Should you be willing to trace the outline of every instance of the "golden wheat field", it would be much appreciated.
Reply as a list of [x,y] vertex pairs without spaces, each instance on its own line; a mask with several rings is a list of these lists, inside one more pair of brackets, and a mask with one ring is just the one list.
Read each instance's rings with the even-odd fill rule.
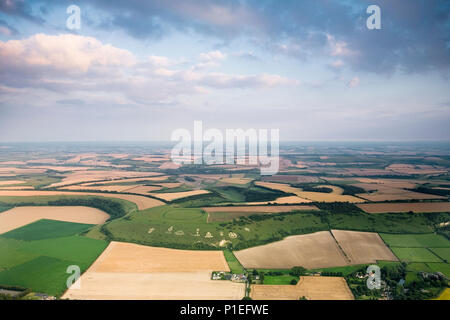
[[309,300],[354,300],[354,297],[344,278],[340,277],[301,276],[297,284],[295,285],[252,285],[251,288],[250,297],[254,300],[298,300],[303,297]]
[[77,206],[58,206],[54,207],[48,206],[43,206],[29,207],[25,206],[23,207],[17,207],[0,213],[0,234],[7,232],[42,219],[47,219],[88,224],[102,224],[109,218],[108,214],[100,210],[94,208]]
[[241,299],[245,293],[245,284],[228,281],[211,281],[211,271],[230,271],[222,251],[190,251],[151,247],[134,244],[115,242],[111,242],[109,246],[80,279],[81,289],[71,288],[64,293],[63,298],[74,299],[147,299],[161,300],[170,299],[193,299],[197,300],[216,299]]
[[210,193],[209,191],[205,190],[196,190],[192,191],[179,192],[167,193],[151,193],[149,194],[157,198],[167,201],[171,201],[183,198]]

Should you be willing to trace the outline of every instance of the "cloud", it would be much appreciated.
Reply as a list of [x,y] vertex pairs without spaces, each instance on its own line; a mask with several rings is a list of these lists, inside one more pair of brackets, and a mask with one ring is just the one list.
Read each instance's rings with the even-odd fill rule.
[[0,20],[0,34],[7,36],[17,35],[18,33],[18,31],[7,23],[6,21],[2,20]]
[[163,1],[137,1],[101,0],[89,3],[111,14],[116,20],[121,17],[116,26],[127,30],[131,35],[142,37],[146,31],[151,36],[155,29],[161,32],[161,36],[173,29],[183,32],[194,31],[227,41],[240,37],[248,37],[277,54],[282,54],[304,59],[325,56],[340,57],[350,69],[389,74],[400,70],[404,72],[420,72],[432,69],[444,71],[448,71],[450,64],[449,44],[450,40],[450,27],[449,18],[450,4],[444,0],[431,0],[427,1],[415,0],[378,0],[377,4],[382,8],[382,30],[367,30],[366,25],[367,14],[365,9],[372,3],[368,1],[327,0],[301,1],[288,0],[282,1],[262,1],[258,0],[238,1],[202,1],[185,0]]
[[0,42],[0,68],[11,73],[21,72],[26,73],[51,73],[55,74],[62,72],[65,74],[75,74],[86,73],[92,71],[99,71],[103,68],[111,67],[128,66],[135,64],[135,57],[127,50],[116,48],[108,44],[104,44],[95,38],[82,36],[71,34],[61,34],[56,36],[43,34],[37,34],[23,40],[10,40],[6,42]]
[[[265,1],[257,0],[175,0],[171,1],[151,0],[144,1],[138,0],[80,0],[76,3],[83,8],[89,8],[89,12],[101,11],[95,26],[109,30],[120,29],[139,39],[159,39],[174,31],[190,34],[194,32],[226,43],[242,37],[250,39],[254,43],[274,54],[288,55],[302,60],[319,58],[328,56],[342,58],[346,67],[367,72],[390,74],[399,71],[408,73],[435,70],[445,73],[450,69],[450,25],[449,21],[450,3],[445,0],[376,0],[382,12],[382,30],[370,30],[366,29],[367,9],[372,1],[338,0],[334,1],[324,0],[307,1],[287,0],[282,1],[270,0]],[[0,10],[7,14],[28,19],[42,19],[34,14],[29,3],[22,0],[0,0]],[[72,1],[56,0],[42,2],[47,6],[67,6]]]
[[354,88],[358,86],[359,86],[360,82],[360,79],[357,77],[355,77],[351,79],[348,83],[348,87],[350,88]]
[[0,0],[0,11],[11,16],[15,16],[23,18],[27,20],[41,25],[44,21],[42,18],[33,14],[30,3],[24,0]]
[[164,56],[150,56],[141,61],[128,51],[102,42],[95,38],[72,34],[49,35],[39,34],[20,40],[0,41],[0,68],[2,72],[0,76],[0,93],[7,94],[15,88],[27,88],[31,91],[46,90],[61,94],[65,97],[53,99],[60,105],[78,104],[73,102],[83,100],[93,104],[107,95],[118,104],[157,105],[166,105],[175,104],[179,95],[194,95],[210,93],[206,88],[217,89],[228,89],[232,88],[251,89],[296,85],[297,81],[274,74],[260,74],[248,75],[217,73],[199,69],[198,64],[215,63],[224,59],[226,55],[219,51],[212,51],[200,55],[197,61],[188,63],[184,60],[174,60]]

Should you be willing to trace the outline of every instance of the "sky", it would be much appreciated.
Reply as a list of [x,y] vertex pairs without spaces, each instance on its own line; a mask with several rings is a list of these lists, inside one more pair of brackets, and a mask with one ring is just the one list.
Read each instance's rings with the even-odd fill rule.
[[[302,0],[127,0],[50,0],[46,1],[0,0],[0,141],[169,141],[173,130],[184,128],[192,131],[195,120],[202,121],[205,129],[280,129],[280,140],[290,141],[346,140],[395,141],[408,140],[450,140],[450,2],[445,0]],[[381,13],[381,29],[369,29],[366,25],[369,5],[378,5]],[[71,4],[80,7],[80,29],[67,28],[67,9]]]

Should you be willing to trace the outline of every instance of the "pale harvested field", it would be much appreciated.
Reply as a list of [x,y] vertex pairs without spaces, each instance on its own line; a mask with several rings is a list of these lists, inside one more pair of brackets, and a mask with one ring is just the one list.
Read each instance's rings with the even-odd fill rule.
[[275,190],[279,190],[287,193],[291,193],[296,194],[302,191],[302,189],[293,187],[287,184],[278,183],[266,182],[256,181],[255,184],[256,186],[260,186],[271,189]]
[[0,190],[0,196],[42,196],[65,195],[98,196],[103,197],[116,198],[126,200],[132,202],[136,204],[139,210],[143,210],[154,207],[159,206],[165,204],[158,200],[138,195],[119,194],[105,193],[84,192],[58,191],[47,191],[35,190],[31,191],[25,190]]
[[181,164],[179,164],[172,162],[166,162],[164,163],[157,168],[162,169],[177,169],[181,167]]
[[195,300],[216,299],[242,299],[245,293],[245,285],[241,283],[234,283],[230,281],[216,281],[210,280],[212,271],[230,271],[221,251],[190,251],[151,247],[135,244],[112,242],[109,246],[81,278],[81,289],[69,289],[61,298],[78,299],[141,299],[170,300],[191,299]]
[[333,235],[340,246],[345,253],[351,264],[360,264],[375,263],[379,260],[390,261],[399,261],[396,257],[386,245],[377,233],[350,231],[336,230],[332,230]]
[[220,180],[220,179],[229,177],[229,175],[227,174],[198,174],[196,175],[184,175],[181,177],[189,176],[195,178],[210,180]]
[[97,156],[98,155],[93,153],[89,153],[87,154],[81,154],[77,155],[72,158],[69,159],[65,161],[66,163],[71,164],[80,162],[80,160],[92,158],[96,158]]
[[148,195],[150,192],[162,189],[162,187],[158,186],[145,186],[141,185],[139,186],[135,186],[131,188],[126,189],[125,191],[129,193],[132,193],[144,195]]
[[62,166],[54,166],[47,165],[43,166],[34,166],[30,168],[38,169],[49,170],[61,172],[69,171],[73,172],[80,171],[84,171],[94,169],[93,167],[82,167]]
[[0,161],[0,165],[9,165],[7,166],[12,165],[24,165],[27,163],[23,161],[2,161],[1,163]]
[[273,175],[275,176],[262,177],[262,180],[266,181],[287,182],[293,183],[298,182],[308,183],[311,182],[315,182],[319,181],[319,178],[314,176],[294,175]]
[[170,201],[187,197],[204,194],[210,193],[209,191],[205,190],[196,190],[192,191],[181,192],[165,193],[151,193],[152,196],[168,201]]
[[210,279],[212,273],[208,271],[161,273],[153,273],[89,272],[89,271],[82,275],[79,280],[81,284],[81,289],[69,289],[61,298],[66,299],[89,300],[241,300],[245,294],[245,284],[228,281],[214,281]]
[[377,213],[400,212],[410,212],[410,211],[418,213],[427,212],[450,212],[450,202],[431,202],[427,203],[380,203],[360,204],[356,205],[366,212],[371,213]]
[[34,187],[30,186],[12,186],[4,187],[0,186],[0,190],[34,190]]
[[4,186],[13,185],[21,184],[25,183],[25,181],[19,180],[0,180],[0,186]]
[[61,182],[51,184],[47,187],[59,187],[71,184],[75,184],[85,182],[89,182],[107,180],[116,180],[122,178],[134,178],[150,176],[159,175],[159,173],[153,172],[137,172],[114,170],[103,171],[101,170],[94,170],[90,171],[86,170],[84,171],[79,171],[68,174]]
[[365,200],[360,198],[349,195],[342,195],[330,193],[310,192],[303,191],[298,193],[298,196],[312,201],[319,202],[343,202],[358,203],[365,202]]
[[96,272],[114,272],[137,273],[174,272],[218,271],[230,271],[222,251],[212,251],[182,250],[153,247],[135,244],[118,242],[113,241],[110,244],[90,268],[89,271]]
[[102,224],[109,218],[108,214],[100,210],[94,208],[77,206],[70,207],[58,206],[54,207],[48,206],[35,206],[33,207],[17,207],[0,213],[0,234],[4,233],[42,219],[47,219],[71,222],[90,224]]
[[22,174],[27,174],[42,173],[46,172],[46,169],[34,168],[26,168],[6,167],[0,167],[0,174],[4,174],[2,175],[5,176],[5,174],[13,174],[17,175]]
[[99,191],[120,192],[124,192],[128,190],[128,189],[132,189],[141,185],[115,185],[97,186],[77,185],[72,185],[70,186],[62,187],[59,189],[64,190],[90,190]]
[[303,206],[244,206],[222,207],[207,207],[201,208],[205,211],[209,213],[216,212],[244,212],[267,213],[275,213],[288,212],[298,210],[318,210],[318,207],[305,205]]
[[248,202],[245,204],[250,205],[262,205],[277,204],[281,205],[286,204],[294,204],[309,203],[313,201],[305,199],[304,199],[297,196],[286,196],[288,197],[284,197],[276,198],[278,199],[272,201],[258,202]]
[[157,162],[170,161],[170,158],[166,156],[156,157],[158,156],[143,156],[141,157],[133,158],[132,160],[136,161],[153,162]]
[[38,159],[28,160],[27,162],[28,164],[41,163],[56,164],[60,162],[56,159],[52,158],[45,158],[43,159]]
[[137,178],[132,178],[116,179],[105,181],[86,183],[80,184],[82,185],[91,186],[96,185],[122,183],[128,183],[135,182],[137,183],[145,181],[162,181],[166,180],[169,176],[157,176],[157,177]]
[[[347,202],[356,203],[365,202],[365,200],[353,196],[340,194],[337,192],[343,192],[342,188],[335,187],[332,189],[336,192],[330,193],[312,192],[302,191],[302,189],[289,186],[289,185],[279,183],[263,182],[255,182],[255,185],[264,187],[289,193],[293,193],[302,199],[306,199],[311,201],[322,202]],[[327,186],[328,187],[334,187],[332,186]]]
[[342,266],[348,265],[347,261],[337,245],[330,232],[325,231],[310,234],[287,237],[283,240],[265,245],[250,248],[233,252],[237,258],[245,268],[276,269],[289,269],[295,266],[302,266],[308,269]]
[[113,166],[110,162],[102,160],[88,159],[90,160],[83,160],[79,162],[81,164],[87,166],[92,166],[107,167],[111,167]]
[[304,296],[309,300],[354,300],[354,297],[344,278],[340,277],[301,276],[297,285],[252,285],[250,296],[253,300],[297,300]]
[[254,179],[246,178],[236,178],[232,177],[234,178],[224,178],[219,181],[232,184],[234,184],[244,185],[252,181]]

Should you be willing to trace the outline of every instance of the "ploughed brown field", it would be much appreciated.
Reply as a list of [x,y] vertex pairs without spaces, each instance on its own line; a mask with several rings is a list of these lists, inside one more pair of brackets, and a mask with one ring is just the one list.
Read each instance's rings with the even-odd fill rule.
[[450,202],[425,202],[423,203],[378,203],[358,204],[357,206],[366,212],[371,213],[378,213],[401,212],[414,212],[418,213],[435,212],[450,212]]
[[46,206],[24,207],[17,207],[0,213],[0,234],[7,232],[42,219],[47,219],[88,224],[102,224],[109,218],[108,214],[100,210],[94,208],[78,206],[56,206],[54,207]]
[[229,268],[221,251],[190,251],[151,247],[134,244],[112,242],[109,246],[82,277],[78,280],[81,285],[79,290],[73,285],[61,298],[76,299],[105,299],[109,300],[124,299],[182,300],[189,299],[199,300],[214,299],[242,299],[245,293],[245,284],[228,281],[217,281],[211,280],[211,271],[229,271]]
[[396,257],[386,245],[377,233],[364,232],[337,230],[332,230],[332,233],[337,242],[344,252],[350,264],[362,264],[375,263],[379,260],[390,261],[399,261]]
[[304,235],[290,236],[280,241],[264,245],[250,248],[233,252],[237,258],[245,268],[270,269],[289,269],[295,266],[302,266],[308,269],[322,268],[348,265],[347,260],[329,231],[323,231]]
[[254,300],[298,300],[303,297],[309,300],[354,300],[354,297],[344,278],[340,277],[301,276],[297,285],[252,285],[251,288],[250,297]]
[[103,197],[116,198],[129,201],[135,203],[139,210],[143,210],[154,207],[159,206],[165,204],[160,201],[155,199],[137,195],[120,194],[108,193],[84,192],[58,191],[25,190],[0,190],[0,196],[22,196],[26,197],[39,196],[67,195],[96,196]]
[[377,233],[332,230],[332,234],[328,231],[323,231],[305,235],[291,236],[280,241],[239,251],[233,252],[237,258],[245,268],[268,269],[289,269],[295,266],[302,266],[308,269],[324,268],[357,264],[374,263],[379,260],[393,261],[397,261],[396,257],[384,243]]

